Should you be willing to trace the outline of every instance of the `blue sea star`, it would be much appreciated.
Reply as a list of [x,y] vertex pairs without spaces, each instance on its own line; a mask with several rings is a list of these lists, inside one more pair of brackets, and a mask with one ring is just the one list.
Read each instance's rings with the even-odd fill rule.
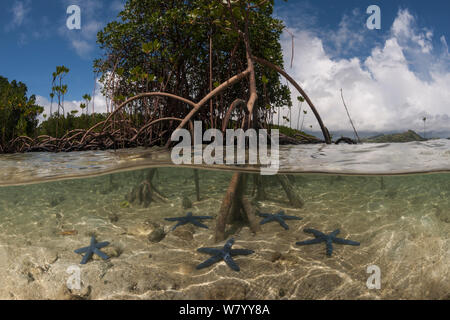
[[198,249],[198,252],[205,253],[213,255],[213,256],[204,262],[198,265],[196,268],[199,269],[205,268],[212,265],[217,262],[224,260],[229,267],[235,271],[240,271],[239,267],[232,258],[233,256],[242,255],[249,255],[254,253],[254,251],[246,249],[231,249],[235,241],[233,238],[226,242],[223,248],[202,248]]
[[99,250],[100,249],[105,247],[109,245],[109,242],[103,242],[97,243],[95,237],[96,236],[92,236],[90,244],[88,247],[81,248],[74,251],[75,253],[80,254],[85,253],[82,260],[80,264],[85,264],[90,260],[94,253],[101,257],[101,258],[105,260],[109,259],[109,256]]
[[289,216],[284,214],[286,213],[282,210],[279,211],[279,212],[275,214],[263,213],[258,213],[259,216],[265,218],[260,223],[261,225],[274,221],[279,222],[279,224],[286,230],[290,229],[289,228],[289,227],[285,222],[284,220],[301,220],[302,218],[294,216]]
[[213,219],[213,217],[209,216],[195,216],[191,213],[193,212],[188,212],[186,216],[184,217],[169,218],[165,218],[165,220],[170,221],[178,221],[178,223],[170,230],[174,231],[177,227],[190,223],[199,227],[208,229],[208,227],[197,220],[209,219]]
[[295,243],[298,245],[304,245],[317,244],[322,242],[326,242],[326,252],[328,256],[332,256],[333,248],[332,243],[347,245],[357,246],[361,243],[350,240],[343,239],[341,238],[337,238],[337,236],[340,232],[339,228],[328,235],[327,235],[319,231],[312,229],[305,229],[304,232],[313,234],[315,237],[315,239],[308,240]]

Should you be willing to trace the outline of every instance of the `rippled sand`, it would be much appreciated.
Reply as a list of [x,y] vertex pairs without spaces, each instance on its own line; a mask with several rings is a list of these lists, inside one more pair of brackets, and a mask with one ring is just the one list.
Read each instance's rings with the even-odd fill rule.
[[[218,247],[224,244],[213,244],[214,220],[206,221],[209,231],[185,225],[170,233],[171,224],[163,218],[180,216],[191,210],[196,215],[210,215],[216,217],[232,173],[217,171],[200,171],[202,201],[196,202],[192,169],[160,168],[154,182],[170,202],[166,203],[153,202],[147,209],[137,204],[126,207],[123,202],[130,189],[142,180],[146,170],[119,173],[90,179],[68,180],[24,186],[0,188],[0,299],[73,299],[77,298],[100,299],[450,299],[450,174],[372,177],[354,176],[297,175],[293,178],[295,189],[305,202],[303,209],[291,208],[281,187],[272,176],[265,181],[270,199],[259,203],[263,212],[275,212],[283,208],[287,214],[302,217],[302,221],[289,221],[290,230],[286,231],[276,223],[263,225],[261,232],[255,235],[245,225],[232,230],[236,248],[252,249],[256,254],[234,258],[241,268],[241,272],[234,272],[222,262],[201,271],[194,267],[209,257],[196,251],[200,247]],[[108,261],[94,260],[81,267],[82,290],[68,290],[66,284],[68,277],[67,268],[80,262],[82,257],[72,251],[87,245],[93,232],[99,241],[110,241],[111,245],[103,250],[113,257]],[[339,228],[341,237],[361,242],[359,247],[335,245],[332,258],[326,256],[324,244],[300,247],[295,242],[312,238],[303,232],[303,228],[315,228],[327,233]],[[382,286],[380,290],[369,290],[365,284],[369,276],[366,272],[369,265],[377,265],[381,270]],[[159,242],[150,242],[148,236],[159,225],[167,235]],[[182,209],[182,199],[185,194],[193,201],[193,209]],[[249,178],[249,194],[253,186]]]

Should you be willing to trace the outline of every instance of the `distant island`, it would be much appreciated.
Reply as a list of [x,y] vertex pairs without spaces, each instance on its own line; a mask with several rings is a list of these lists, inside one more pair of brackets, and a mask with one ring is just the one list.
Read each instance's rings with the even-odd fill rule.
[[408,130],[408,131],[403,133],[387,134],[383,134],[363,139],[362,138],[362,142],[369,143],[400,143],[418,141],[426,141],[429,139],[426,139],[421,136],[414,131],[412,130]]

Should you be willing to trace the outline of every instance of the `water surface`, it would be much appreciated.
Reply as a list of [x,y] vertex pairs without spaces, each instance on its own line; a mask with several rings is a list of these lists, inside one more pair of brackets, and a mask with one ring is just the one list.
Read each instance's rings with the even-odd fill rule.
[[[142,149],[62,154],[25,154],[0,156],[0,219],[0,299],[63,299],[78,298],[101,299],[449,299],[450,285],[449,265],[450,259],[450,146],[446,139],[423,143],[346,146],[308,146],[284,147],[281,151],[281,174],[287,175],[294,191],[306,204],[301,208],[292,207],[276,175],[263,178],[267,197],[257,201],[253,183],[257,168],[238,168],[248,175],[248,187],[245,194],[260,211],[274,213],[282,209],[303,220],[288,222],[290,229],[286,231],[277,223],[264,224],[260,232],[253,234],[246,223],[228,226],[229,237],[236,238],[235,247],[255,250],[255,255],[235,258],[242,272],[234,272],[222,262],[201,271],[194,268],[209,257],[196,251],[200,247],[219,247],[225,243],[214,243],[215,220],[206,221],[209,230],[186,225],[171,233],[172,224],[163,218],[181,216],[190,210],[196,215],[208,215],[216,218],[235,167],[198,167],[201,200],[196,199],[193,168],[171,166],[169,154],[158,149],[148,150]],[[300,247],[295,242],[310,239],[310,235],[303,233],[304,228],[313,228],[328,233],[340,228],[342,237],[361,242],[359,247],[335,245],[332,257],[326,257],[324,244]],[[144,181],[150,168],[158,168],[152,183],[167,200],[156,199],[146,208],[143,204],[127,202],[129,192]],[[109,261],[94,260],[83,266],[78,265],[82,258],[72,251],[87,245],[93,233],[101,241],[108,241],[112,244],[103,250],[112,257]],[[82,290],[68,290],[66,283],[69,276],[66,270],[73,265],[81,266]],[[382,290],[369,290],[366,285],[369,265],[377,265],[381,270]],[[155,229],[166,235],[161,239],[153,239]],[[192,203],[192,209],[182,207],[187,197]]]

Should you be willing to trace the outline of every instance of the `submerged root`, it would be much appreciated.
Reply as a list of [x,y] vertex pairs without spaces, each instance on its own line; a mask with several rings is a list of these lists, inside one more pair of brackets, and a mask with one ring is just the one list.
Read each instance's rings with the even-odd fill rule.
[[[223,199],[216,224],[215,237],[215,241],[219,242],[226,239],[226,225],[235,225],[243,222],[248,223],[250,228],[253,233],[258,233],[261,229],[257,219],[256,212],[251,202],[245,195],[248,174],[238,172],[233,175],[226,193]],[[296,192],[293,185],[294,179],[286,175],[278,175],[276,180],[282,187],[289,201],[290,205],[296,208],[302,208],[304,205],[304,201]],[[251,194],[255,196],[253,200],[260,201],[267,200],[267,196],[265,188],[265,183],[268,179],[261,176],[253,175],[253,189]]]
[[301,208],[305,205],[303,200],[295,191],[290,180],[289,180],[288,176],[284,175],[278,175],[277,178],[285,192],[291,205],[292,206],[296,208]]
[[256,218],[255,210],[249,200],[244,195],[247,182],[247,176],[242,173],[235,173],[232,178],[228,189],[222,203],[216,225],[215,236],[215,240],[217,243],[226,239],[226,224],[235,224],[241,222],[248,222],[252,232],[255,233],[261,230]]
[[143,205],[147,209],[153,201],[167,202],[169,200],[153,185],[152,181],[158,169],[150,169],[144,181],[138,185],[132,188],[131,192],[126,196],[128,203],[134,203],[137,201],[139,205]]

